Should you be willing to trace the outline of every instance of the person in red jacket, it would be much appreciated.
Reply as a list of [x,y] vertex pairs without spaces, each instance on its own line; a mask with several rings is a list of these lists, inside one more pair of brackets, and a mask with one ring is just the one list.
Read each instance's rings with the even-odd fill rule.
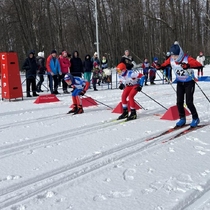
[[62,51],[60,58],[59,56],[59,61],[62,74],[60,80],[61,78],[63,91],[64,94],[68,94],[69,93],[67,89],[67,84],[64,80],[64,76],[68,73],[70,73],[70,69],[71,65],[70,61],[67,56],[68,55],[67,51],[63,50],[65,51]]
[[200,63],[190,56],[184,53],[182,49],[177,41],[175,41],[175,43],[171,46],[170,51],[171,55],[164,63],[157,67],[159,69],[164,69],[168,66],[171,65],[172,69],[174,72],[176,77],[177,87],[177,105],[180,119],[176,124],[177,127],[181,127],[186,124],[186,119],[184,107],[184,96],[186,96],[186,104],[190,111],[192,115],[192,121],[190,125],[192,127],[196,127],[200,122],[197,111],[194,105],[194,99],[193,99],[195,87],[195,80],[194,73],[193,69],[197,69],[201,67],[202,66]]

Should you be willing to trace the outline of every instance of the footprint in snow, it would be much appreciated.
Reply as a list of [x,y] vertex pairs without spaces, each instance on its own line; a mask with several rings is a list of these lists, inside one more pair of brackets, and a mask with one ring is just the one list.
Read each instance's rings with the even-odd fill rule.
[[51,191],[47,191],[46,193],[42,195],[38,195],[37,198],[37,199],[42,200],[42,199],[51,198],[55,196],[57,194],[55,192]]
[[19,206],[14,206],[10,209],[13,210],[26,210],[26,206],[22,205],[17,205]]
[[2,179],[0,179],[0,183],[2,181],[4,181],[17,180],[23,177],[19,176],[20,175],[8,175],[8,176]]
[[104,194],[100,194],[93,197],[93,201],[103,201],[108,199],[110,198],[114,199],[112,198],[117,198],[130,197],[132,195],[133,191],[134,190],[130,189],[126,191],[110,191],[110,193]]
[[123,179],[127,181],[130,180],[134,180],[134,176],[133,176],[136,172],[136,170],[134,169],[126,169],[123,173]]
[[201,175],[205,177],[206,176],[210,173],[210,170],[206,170],[203,172],[201,172]]
[[205,152],[210,152],[210,149],[207,149],[201,146],[197,146],[193,147],[197,150],[197,154],[198,152],[200,155],[204,155],[207,153]]

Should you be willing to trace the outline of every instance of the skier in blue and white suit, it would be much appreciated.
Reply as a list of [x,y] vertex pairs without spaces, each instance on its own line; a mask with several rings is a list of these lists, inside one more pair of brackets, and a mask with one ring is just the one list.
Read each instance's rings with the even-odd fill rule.
[[89,87],[89,82],[85,80],[80,77],[75,76],[75,77],[69,73],[64,76],[64,81],[73,88],[72,93],[72,95],[73,109],[68,112],[67,114],[73,113],[76,114],[80,114],[84,112],[82,105],[82,101],[80,97],[81,96],[83,96],[85,94]]

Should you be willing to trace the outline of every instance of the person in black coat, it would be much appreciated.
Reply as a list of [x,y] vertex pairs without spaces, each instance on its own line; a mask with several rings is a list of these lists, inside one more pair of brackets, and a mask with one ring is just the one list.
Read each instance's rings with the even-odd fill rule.
[[92,63],[90,55],[89,54],[85,56],[85,59],[83,63],[84,75],[84,79],[90,83],[92,70],[93,68],[93,63]]
[[126,65],[126,69],[129,70],[131,70],[134,66],[134,62],[132,56],[129,55],[129,50],[125,50],[125,53],[122,57],[120,63],[124,63]]
[[25,70],[26,74],[26,87],[27,97],[33,97],[30,94],[30,86],[32,86],[32,90],[33,96],[39,96],[36,92],[36,74],[38,67],[36,60],[36,57],[33,55],[35,54],[34,51],[30,51],[27,58],[25,60],[23,64],[22,69]]
[[43,90],[41,90],[42,83],[44,82],[44,75],[46,70],[45,63],[44,52],[39,52],[37,58],[36,56],[38,67],[38,71],[37,71],[39,79],[39,82],[37,84],[37,92],[43,92]]
[[70,61],[71,65],[70,69],[70,73],[74,76],[76,76],[81,77],[83,72],[83,66],[81,58],[79,58],[79,54],[78,51],[74,51],[73,56]]

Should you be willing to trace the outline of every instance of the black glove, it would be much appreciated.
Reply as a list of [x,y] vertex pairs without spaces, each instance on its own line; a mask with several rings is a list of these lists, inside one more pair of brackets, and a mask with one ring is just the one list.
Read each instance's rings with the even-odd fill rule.
[[122,82],[119,86],[119,89],[122,90],[126,87],[125,86]]
[[137,90],[139,93],[142,89],[142,86],[140,85],[136,87],[135,90]]
[[87,92],[84,90],[83,90],[78,94],[82,96]]
[[187,63],[181,63],[181,67],[184,69],[186,69],[190,68],[190,65]]

